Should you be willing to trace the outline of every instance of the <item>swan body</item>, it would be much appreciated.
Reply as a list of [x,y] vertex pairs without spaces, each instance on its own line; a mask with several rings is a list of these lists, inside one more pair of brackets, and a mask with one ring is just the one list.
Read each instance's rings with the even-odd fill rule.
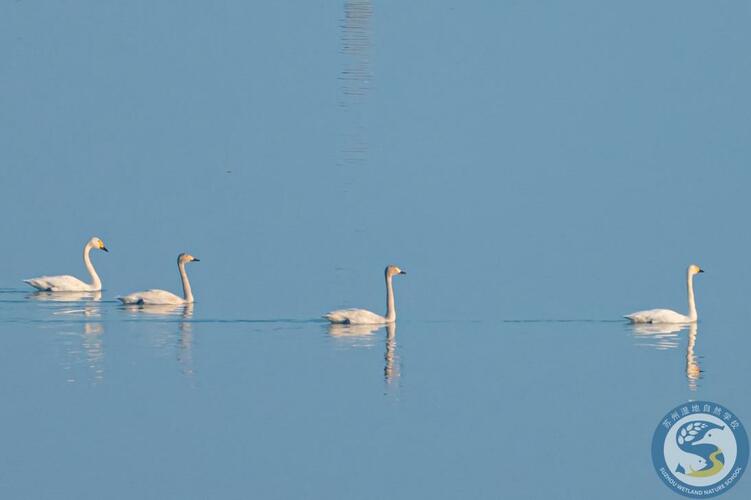
[[177,262],[183,285],[184,297],[180,297],[168,291],[157,289],[152,289],[139,292],[135,292],[125,296],[117,297],[124,305],[167,305],[190,304],[194,302],[191,286],[185,268],[185,264],[189,262],[197,262],[200,260],[187,253],[181,253],[178,257]]
[[632,313],[624,317],[635,323],[647,323],[651,324],[674,323],[690,323],[696,321],[691,319],[690,317],[668,309],[653,309]]
[[344,309],[332,311],[323,316],[332,323],[339,324],[386,324],[396,322],[396,313],[392,280],[393,276],[407,274],[396,266],[390,265],[385,269],[385,276],[387,292],[387,312],[385,316],[380,315],[364,309]]
[[178,305],[187,303],[185,299],[174,294],[168,291],[157,289],[151,289],[145,291],[137,292],[117,298],[124,304],[132,304],[137,305],[141,304],[150,305]]
[[693,278],[696,274],[705,272],[699,266],[692,264],[687,271],[687,284],[688,298],[689,314],[685,315],[669,309],[656,309],[640,311],[624,316],[633,323],[693,323],[697,321],[698,317],[695,302],[693,286]]
[[350,308],[328,312],[324,317],[335,324],[371,325],[378,325],[390,322],[383,316],[364,309]]
[[57,292],[77,292],[96,291],[101,290],[101,285],[95,288],[91,285],[73,276],[67,275],[62,275],[58,276],[45,276],[23,280],[26,283],[40,291]]
[[79,279],[69,275],[49,276],[44,276],[22,280],[37,290],[52,292],[83,292],[100,291],[102,288],[102,283],[90,259],[90,251],[93,249],[98,249],[109,252],[104,243],[99,237],[92,237],[83,248],[83,257],[84,263],[92,279],[92,283],[87,283]]

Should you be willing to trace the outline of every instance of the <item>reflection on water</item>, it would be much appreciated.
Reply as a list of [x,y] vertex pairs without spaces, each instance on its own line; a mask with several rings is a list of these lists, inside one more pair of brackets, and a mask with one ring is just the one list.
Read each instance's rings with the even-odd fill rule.
[[397,352],[396,331],[396,323],[387,324],[386,350],[384,356],[385,362],[384,373],[384,377],[387,384],[391,384],[398,380],[400,376],[400,360]]
[[[103,340],[104,324],[97,320],[102,315],[99,305],[86,303],[82,308],[69,308],[61,309],[53,313],[54,315],[81,316],[87,320],[83,323],[82,331],[77,329],[73,330],[62,329],[59,333],[62,337],[66,353],[63,363],[63,367],[68,373],[67,382],[73,383],[78,381],[75,371],[75,367],[82,363],[86,365],[93,376],[93,381],[96,385],[104,380],[104,344]],[[69,302],[75,300],[69,297],[69,300],[60,300],[48,297],[40,298],[35,296],[35,300],[51,300],[57,302]],[[97,301],[101,300],[101,292],[95,292],[93,297],[90,293],[88,300]],[[77,326],[81,323],[66,324],[66,328],[70,325]]]
[[390,323],[385,325],[361,325],[339,324],[330,324],[328,328],[329,335],[337,339],[340,344],[349,348],[370,348],[376,345],[376,338],[374,334],[385,327],[386,331],[384,361],[384,378],[387,384],[391,384],[398,380],[400,376],[400,360],[397,352],[396,331],[396,323]]
[[89,369],[93,372],[95,384],[101,382],[104,378],[104,369],[103,365],[104,357],[104,351],[103,336],[104,328],[102,323],[90,323],[86,322],[84,326],[82,345],[85,352]]
[[702,372],[700,368],[698,360],[699,358],[695,353],[695,349],[698,330],[698,327],[696,323],[691,323],[689,330],[689,334],[686,358],[686,377],[687,375],[689,389],[693,391],[697,390],[698,386],[698,382],[702,377]]
[[28,299],[45,302],[74,302],[97,301],[101,301],[102,297],[102,291],[84,292],[56,292],[38,291],[28,295]]
[[[329,325],[329,334],[334,337],[343,338],[350,338],[354,339],[365,338],[370,335],[374,334],[378,330],[385,326],[381,324],[340,324],[333,323]],[[368,345],[373,345],[373,343],[369,343]]]
[[699,362],[700,357],[695,352],[698,333],[698,323],[689,324],[632,324],[636,346],[648,347],[660,350],[678,349],[680,342],[680,333],[688,328],[688,334],[685,371],[690,391],[697,391],[699,380],[703,377]]
[[194,304],[152,305],[139,304],[135,305],[126,305],[122,308],[135,317],[139,315],[146,315],[166,317],[180,317],[181,321],[177,322],[177,334],[173,329],[173,323],[166,323],[167,328],[159,329],[155,335],[151,335],[150,339],[154,348],[165,353],[170,352],[174,345],[176,352],[176,358],[181,368],[182,373],[190,377],[194,374],[192,349],[193,343],[193,324],[190,320],[194,311]]
[[679,333],[687,327],[687,324],[664,324],[638,323],[632,325],[633,331],[637,346],[649,347],[661,350],[677,348],[679,344]]
[[183,320],[178,323],[177,359],[183,373],[187,376],[192,377],[194,373],[192,349],[193,343],[193,323],[189,321],[193,314],[193,304],[186,304],[182,313]]
[[[158,305],[148,304],[129,304],[121,306],[122,308],[136,318],[138,314],[158,316],[180,316],[187,317],[184,315],[192,316],[193,304],[162,304]],[[188,309],[191,310],[189,314],[187,313]]]
[[367,163],[368,144],[364,116],[364,101],[369,91],[372,78],[370,63],[372,5],[370,0],[347,0],[344,4],[344,14],[341,23],[341,52],[345,59],[344,64],[339,76],[340,88],[339,105],[347,115],[343,130],[340,167],[344,167],[343,172],[347,184],[351,185],[359,169]]
[[[99,315],[99,307],[94,308],[87,302],[100,302],[102,298],[102,292],[47,292],[39,291],[29,295],[28,298],[34,301],[47,302],[54,310],[53,315],[75,315],[82,314],[85,316]],[[72,307],[70,303],[82,303]]]
[[376,346],[376,339],[374,335],[379,329],[383,328],[384,325],[373,324],[373,325],[330,324],[328,328],[329,335],[337,339],[337,345],[346,348],[360,348],[364,347],[368,348]]

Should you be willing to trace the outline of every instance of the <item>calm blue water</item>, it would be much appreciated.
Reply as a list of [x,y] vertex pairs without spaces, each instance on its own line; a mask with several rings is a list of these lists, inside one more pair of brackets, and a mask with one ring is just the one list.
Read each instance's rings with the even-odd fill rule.
[[[5,455],[0,486],[8,497],[172,497],[337,497],[378,498],[386,492],[398,498],[498,497],[506,492],[521,498],[600,498],[605,487],[609,498],[633,498],[634,493],[657,499],[673,497],[657,480],[647,452],[655,425],[671,405],[705,396],[724,402],[742,416],[751,412],[746,394],[738,390],[745,373],[745,360],[733,322],[701,323],[696,334],[691,361],[687,364],[688,330],[670,336],[638,333],[620,322],[584,321],[440,321],[404,319],[390,335],[384,328],[347,337],[318,321],[223,320],[206,313],[201,306],[165,315],[126,311],[112,302],[52,302],[7,289],[2,294],[2,384]],[[740,484],[728,497],[741,499],[747,486]],[[573,481],[585,468],[587,480]]]
[[[660,483],[649,458],[652,434],[664,412],[689,399],[717,400],[751,425],[745,354],[751,346],[745,319],[751,276],[748,191],[751,186],[749,8],[740,4],[635,1],[617,6],[593,2],[347,2],[7,2],[0,6],[0,235],[0,437],[0,498],[678,498]],[[34,295],[20,280],[44,274],[72,274],[85,279],[80,247],[94,234],[103,238],[111,252],[91,255],[106,287],[101,296]],[[397,328],[332,330],[319,316],[340,306],[384,310],[383,268],[390,262],[409,271],[396,280]],[[708,271],[695,279],[700,325],[674,332],[634,328],[619,320],[624,313],[656,306],[686,311],[684,272],[692,261]],[[113,298],[146,287],[180,291],[174,257],[185,250],[202,259],[188,268],[197,302],[191,309],[124,309]],[[747,498],[751,480],[745,477],[725,498]]]

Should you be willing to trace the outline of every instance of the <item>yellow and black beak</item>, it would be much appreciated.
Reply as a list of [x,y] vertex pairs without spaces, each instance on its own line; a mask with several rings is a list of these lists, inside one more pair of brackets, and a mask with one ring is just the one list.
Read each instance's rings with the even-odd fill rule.
[[402,275],[406,275],[407,273],[406,271],[400,270],[399,274]]
[[108,252],[108,250],[104,244],[103,243],[100,247],[100,249],[106,252]]
[[704,273],[704,270],[703,269],[699,269],[698,273]]
[[200,259],[193,257],[192,260],[192,262],[200,262]]

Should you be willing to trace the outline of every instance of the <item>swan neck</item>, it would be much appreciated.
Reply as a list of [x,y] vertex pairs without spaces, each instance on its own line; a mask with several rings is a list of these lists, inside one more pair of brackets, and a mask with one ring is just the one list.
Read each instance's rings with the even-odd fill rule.
[[688,309],[689,307],[688,315],[691,321],[696,321],[698,317],[696,307],[694,294],[693,283],[693,276],[689,273],[687,276],[687,282],[688,304]]
[[190,283],[185,268],[185,262],[179,262],[178,266],[181,277],[182,283],[183,288],[184,298],[187,303],[193,303],[194,300]]
[[386,276],[387,302],[387,310],[385,318],[388,322],[392,322],[396,320],[396,313],[394,295],[392,280],[391,276]]
[[101,290],[101,281],[91,261],[90,256],[90,252],[92,248],[91,244],[87,244],[84,248],[83,253],[83,258],[85,266],[90,275],[92,281],[91,286],[93,290]]

